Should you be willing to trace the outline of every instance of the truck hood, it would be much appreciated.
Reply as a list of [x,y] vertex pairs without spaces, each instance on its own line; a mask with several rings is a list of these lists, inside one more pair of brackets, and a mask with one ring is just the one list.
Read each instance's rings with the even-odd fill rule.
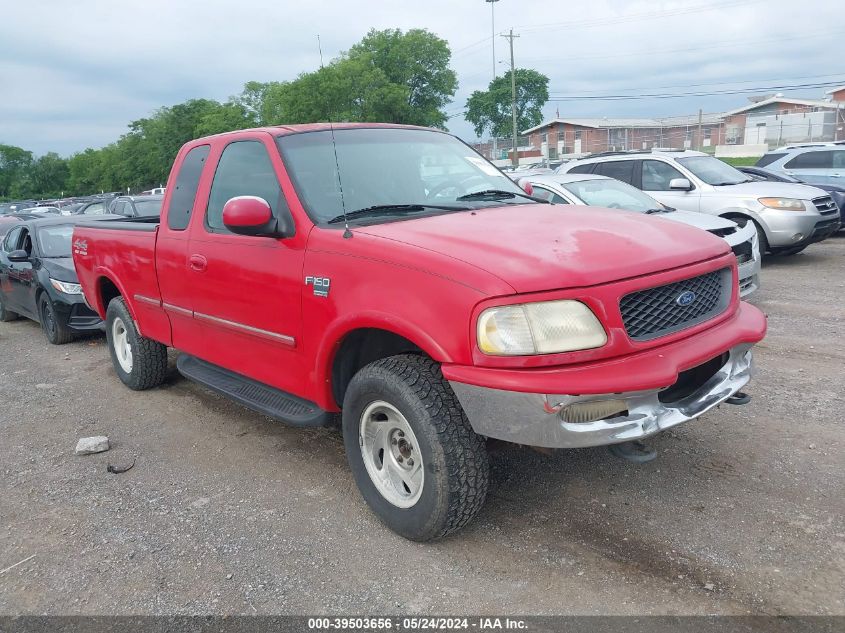
[[761,181],[755,181],[733,185],[715,186],[714,190],[719,194],[726,196],[755,198],[766,197],[783,197],[807,200],[826,195],[824,191],[816,187],[804,184]]
[[473,212],[460,212],[362,227],[354,231],[411,245],[471,264],[503,280],[519,293],[596,285],[670,269],[720,256],[730,250],[724,240],[700,230],[677,222],[668,222],[638,213],[579,206],[562,213],[560,205],[532,204],[479,209]]

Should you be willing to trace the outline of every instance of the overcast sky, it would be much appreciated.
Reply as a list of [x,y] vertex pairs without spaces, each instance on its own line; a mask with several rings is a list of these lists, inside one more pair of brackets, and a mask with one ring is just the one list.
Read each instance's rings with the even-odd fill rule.
[[[425,28],[448,40],[461,87],[449,109],[451,130],[469,140],[475,136],[460,114],[470,92],[486,87],[493,73],[490,5],[482,0],[297,0],[70,0],[0,0],[0,142],[21,146],[40,155],[52,150],[64,155],[89,147],[100,147],[118,138],[131,120],[149,115],[155,108],[199,97],[221,100],[239,92],[246,81],[289,80],[320,65],[315,36],[320,33],[326,61],[360,40],[370,28]],[[836,0],[501,0],[495,4],[496,32],[515,29],[517,66],[537,69],[550,77],[550,92],[556,96],[717,90],[845,80],[842,46],[845,24],[842,2]],[[561,116],[663,116],[727,110],[747,103],[746,95],[707,96],[629,101],[549,101],[544,112],[550,118],[559,107]],[[496,36],[497,71],[506,70],[507,41]],[[827,88],[809,88],[783,94],[820,99]]]

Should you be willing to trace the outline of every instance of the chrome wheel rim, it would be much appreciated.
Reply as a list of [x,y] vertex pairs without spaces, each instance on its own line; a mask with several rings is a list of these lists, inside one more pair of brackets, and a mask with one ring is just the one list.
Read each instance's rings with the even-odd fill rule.
[[361,417],[359,427],[359,443],[365,467],[375,487],[384,498],[393,505],[400,508],[409,508],[417,503],[422,493],[424,482],[424,465],[416,438],[407,420],[395,407],[385,401],[375,401],[366,408]]
[[114,319],[112,326],[112,344],[119,364],[122,370],[128,374],[131,373],[133,364],[132,350],[129,341],[126,326],[120,317]]

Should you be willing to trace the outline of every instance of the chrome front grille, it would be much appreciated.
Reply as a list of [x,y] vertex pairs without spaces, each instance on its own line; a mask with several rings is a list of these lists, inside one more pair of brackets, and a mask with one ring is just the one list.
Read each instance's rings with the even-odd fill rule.
[[812,201],[814,205],[820,213],[822,215],[830,215],[835,214],[838,210],[837,206],[831,196],[824,196],[813,199]]
[[730,302],[732,291],[732,273],[730,267],[702,275],[657,287],[634,292],[624,296],[620,301],[620,311],[626,331],[631,339],[637,341],[645,341],[676,332],[703,322],[718,315],[726,309]]

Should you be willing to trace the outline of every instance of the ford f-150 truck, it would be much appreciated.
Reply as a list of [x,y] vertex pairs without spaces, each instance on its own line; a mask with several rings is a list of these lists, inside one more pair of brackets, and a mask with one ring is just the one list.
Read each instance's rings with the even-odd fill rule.
[[765,315],[738,299],[736,258],[723,240],[693,227],[639,214],[597,209],[568,215],[531,197],[461,141],[443,131],[395,125],[311,124],[239,131],[191,141],[180,150],[167,184],[160,221],[142,218],[91,223],[75,229],[72,252],[86,301],[105,321],[114,370],[128,387],[139,390],[155,387],[166,377],[168,346],[180,351],[176,365],[182,374],[273,418],[300,426],[328,425],[340,412],[347,458],[361,494],[379,518],[399,534],[418,541],[438,538],[468,524],[484,503],[489,478],[488,437],[535,447],[570,448],[628,444],[690,420],[734,396],[750,379],[753,347],[766,333]]

